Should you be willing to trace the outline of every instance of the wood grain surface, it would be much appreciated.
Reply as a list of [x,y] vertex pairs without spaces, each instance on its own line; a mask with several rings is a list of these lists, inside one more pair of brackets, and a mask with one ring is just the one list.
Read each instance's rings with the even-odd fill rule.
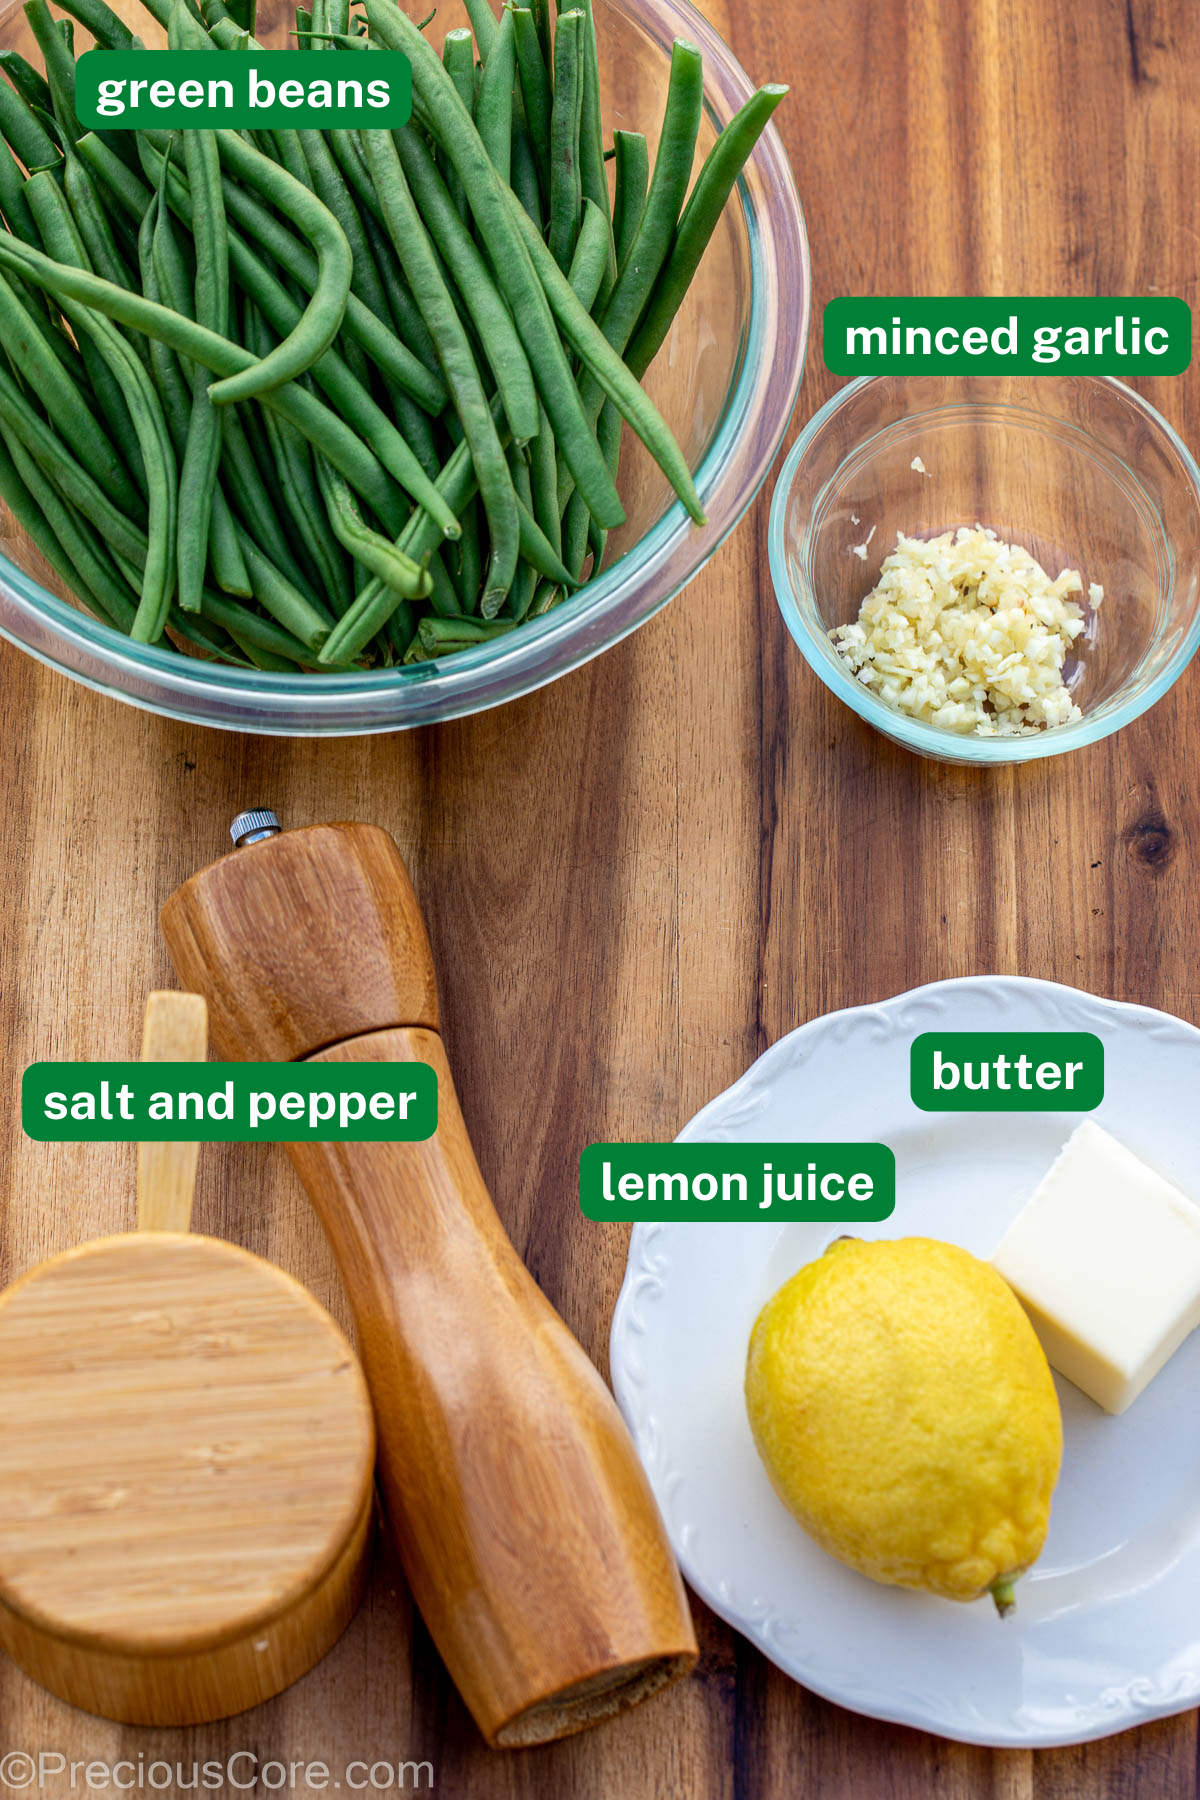
[[[576,1205],[576,1155],[593,1138],[668,1136],[783,1032],[828,1008],[882,998],[929,979],[994,970],[1052,978],[1199,1019],[1196,776],[1185,743],[1200,727],[1200,674],[1121,735],[1068,758],[989,775],[914,761],[862,727],[826,695],[791,647],[775,607],[765,562],[766,497],[687,593],[631,640],[555,686],[496,713],[403,737],[313,744],[220,736],[119,708],[6,649],[0,657],[2,891],[0,962],[5,1054],[0,1221],[6,1277],[83,1237],[132,1225],[132,1148],[34,1145],[19,1132],[19,1074],[35,1058],[132,1056],[146,989],[171,979],[156,915],[166,893],[225,848],[226,822],[244,804],[273,804],[290,824],[358,816],[396,835],[427,913],[440,979],[444,1031],[469,1129],[504,1223],[549,1297],[601,1366],[624,1259],[624,1233],[584,1222]],[[820,308],[838,293],[1175,293],[1196,304],[1200,12],[1177,0],[703,0],[751,75],[795,84],[778,118],[795,164],[813,242],[815,335],[796,427],[837,385],[820,365]],[[379,1561],[364,1609],[323,1665],[277,1701],[219,1727],[185,1733],[121,1730],[68,1711],[6,1665],[0,1672],[0,1748],[57,1749],[70,1758],[218,1759],[240,1749],[288,1763],[429,1760],[437,1794],[477,1800],[1024,1800],[1183,1800],[1197,1793],[1196,1713],[1076,1750],[995,1754],[859,1718],[805,1694],[698,1605],[702,1658],[694,1676],[627,1717],[559,1746],[499,1756],[485,1750],[437,1661],[395,1570]],[[322,1233],[281,1150],[266,1144],[203,1157],[193,1224],[275,1258],[346,1318]],[[1192,443],[1200,442],[1200,390],[1195,374],[1143,388]]]

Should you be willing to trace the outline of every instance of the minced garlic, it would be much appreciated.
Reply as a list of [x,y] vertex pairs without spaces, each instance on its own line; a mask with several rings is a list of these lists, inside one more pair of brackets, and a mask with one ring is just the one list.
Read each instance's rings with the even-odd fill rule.
[[[1052,581],[1027,550],[1002,542],[994,531],[977,525],[926,540],[897,535],[897,548],[884,560],[878,583],[862,603],[857,622],[832,629],[829,636],[860,682],[890,705],[911,716],[955,732],[983,735],[1029,735],[1047,727],[1076,722],[1082,715],[1062,680],[1066,653],[1085,627],[1084,609],[1067,596],[1083,592],[1079,572],[1069,568]],[[1093,583],[1088,596],[1093,608],[1102,600],[1103,590]]]

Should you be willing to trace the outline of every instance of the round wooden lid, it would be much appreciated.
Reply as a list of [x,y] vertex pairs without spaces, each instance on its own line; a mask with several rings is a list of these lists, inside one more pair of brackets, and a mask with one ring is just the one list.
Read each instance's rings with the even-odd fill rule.
[[121,1654],[173,1654],[210,1650],[270,1621],[320,1584],[360,1523],[372,1484],[375,1426],[360,1366],[346,1338],[317,1301],[287,1274],[233,1244],[193,1235],[146,1231],[87,1243],[31,1271],[0,1296],[0,1603],[61,1639]]

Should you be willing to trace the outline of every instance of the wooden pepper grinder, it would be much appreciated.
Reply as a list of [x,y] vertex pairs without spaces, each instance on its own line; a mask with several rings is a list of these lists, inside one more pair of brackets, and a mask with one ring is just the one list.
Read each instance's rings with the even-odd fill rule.
[[515,1253],[492,1205],[469,1142],[441,1037],[432,956],[419,906],[395,843],[384,830],[360,823],[329,824],[283,833],[274,814],[253,811],[233,822],[234,852],[194,876],[167,901],[161,921],[180,979],[207,997],[216,1053],[231,1060],[426,1061],[438,1072],[439,1126],[429,1141],[297,1143],[289,1151],[327,1233],[349,1295],[377,1420],[380,1480],[386,1511],[414,1597],[455,1682],[489,1744],[506,1747],[541,1743],[580,1730],[642,1699],[690,1669],[698,1654],[686,1597],[643,1469],[608,1388]]

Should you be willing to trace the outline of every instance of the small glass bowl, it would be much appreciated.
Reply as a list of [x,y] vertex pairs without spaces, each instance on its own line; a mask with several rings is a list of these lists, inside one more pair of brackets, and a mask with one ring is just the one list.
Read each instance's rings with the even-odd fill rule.
[[[740,519],[764,480],[792,416],[804,368],[811,295],[809,249],[799,199],[783,142],[772,123],[747,164],[676,321],[643,384],[672,428],[693,470],[708,522],[695,528],[643,447],[626,432],[619,486],[627,521],[612,537],[601,574],[544,617],[494,641],[430,663],[349,673],[268,675],[136,643],[78,609],[35,549],[0,506],[0,636],[82,683],[146,709],[180,719],[243,732],[342,736],[419,726],[499,705],[566,674],[632,632],[666,604],[700,569]],[[704,113],[696,156],[705,156],[720,130],[755,89],[728,46],[688,0],[594,0],[605,127],[645,131],[654,152],[667,91],[673,40],[680,35],[698,44],[704,57]],[[285,45],[294,23],[290,0],[259,0],[257,34],[268,45]],[[0,2],[0,48],[16,48],[37,61],[39,55],[20,5]],[[153,48],[163,37],[137,0],[112,0]],[[438,10],[436,34],[468,22],[462,0],[447,0]]]
[[[1174,430],[1142,397],[1112,378],[955,379],[879,377],[855,380],[838,392],[810,421],[781,469],[771,506],[768,553],[776,596],[787,627],[812,668],[829,689],[878,731],[916,753],[948,762],[980,765],[1018,763],[1075,750],[1115,732],[1155,703],[1183,673],[1200,643],[1200,468]],[[1016,737],[961,734],[905,716],[862,685],[829,640],[830,628],[854,620],[898,534],[926,537],[977,522],[1032,553],[1051,576],[1075,567],[1087,589],[1098,582],[1105,595],[1066,662],[1065,679],[1084,716],[1079,722]]]

